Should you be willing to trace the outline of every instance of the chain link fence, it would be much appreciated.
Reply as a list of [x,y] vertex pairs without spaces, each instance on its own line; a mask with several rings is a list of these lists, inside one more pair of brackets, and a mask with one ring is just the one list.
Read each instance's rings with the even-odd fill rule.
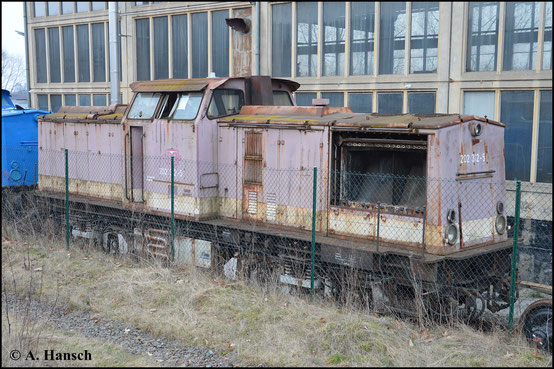
[[[308,168],[298,170],[266,168],[260,158],[246,155],[243,166],[200,162],[176,156],[127,156],[84,152],[39,150],[38,191],[22,193],[12,188],[3,188],[3,218],[21,228],[64,230],[69,248],[84,240],[111,253],[128,253],[140,258],[156,257],[173,266],[193,265],[222,273],[229,278],[253,278],[303,293],[309,292],[334,299],[343,306],[355,306],[375,312],[389,312],[443,321],[455,318],[470,322],[483,317],[485,311],[507,317],[510,305],[535,284],[552,285],[552,184],[524,184],[520,192],[520,217],[517,221],[516,182],[493,181],[492,175],[454,180],[383,174],[368,174]],[[512,258],[512,249],[517,249],[517,281],[533,284],[511,283],[511,273],[516,271]],[[516,223],[519,223],[517,243],[512,240]],[[525,306],[515,302],[516,317]],[[535,292],[526,292],[523,300],[538,296]]]

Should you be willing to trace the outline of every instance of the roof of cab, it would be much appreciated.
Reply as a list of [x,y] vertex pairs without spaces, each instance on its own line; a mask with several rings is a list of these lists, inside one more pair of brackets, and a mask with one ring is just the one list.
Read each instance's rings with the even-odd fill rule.
[[120,122],[127,107],[127,104],[113,104],[109,106],[62,106],[57,112],[40,116],[39,118],[44,121],[58,121],[81,122],[90,122],[93,120],[97,123],[118,123]]
[[[161,92],[200,91],[208,86],[211,89],[217,88],[229,80],[243,80],[249,77],[228,77],[224,78],[203,78],[181,79],[162,79],[150,81],[146,81],[134,82],[130,84],[131,90],[134,92]],[[271,78],[275,81],[286,84],[291,90],[293,92],[298,89],[300,85],[296,82],[290,80]]]
[[374,113],[370,114],[360,113],[355,113],[349,108],[326,107],[314,106],[310,107],[298,106],[244,106],[239,114],[222,118],[217,121],[221,123],[259,124],[264,123],[289,125],[330,126],[344,128],[375,128],[438,129],[472,120],[476,120],[504,127],[504,123],[473,115],[447,114],[384,114]]

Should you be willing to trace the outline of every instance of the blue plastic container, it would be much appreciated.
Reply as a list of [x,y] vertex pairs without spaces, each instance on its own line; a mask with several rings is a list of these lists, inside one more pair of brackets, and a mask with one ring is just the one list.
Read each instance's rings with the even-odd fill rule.
[[38,116],[49,113],[48,111],[32,109],[24,109],[13,104],[9,91],[2,89],[2,187],[13,186],[36,185],[38,177]]

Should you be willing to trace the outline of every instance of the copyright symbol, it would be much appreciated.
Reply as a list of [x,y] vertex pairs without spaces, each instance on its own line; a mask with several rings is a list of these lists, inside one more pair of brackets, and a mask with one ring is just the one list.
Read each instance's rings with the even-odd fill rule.
[[16,350],[12,350],[10,353],[10,358],[13,360],[19,360],[21,358],[21,354],[20,351]]

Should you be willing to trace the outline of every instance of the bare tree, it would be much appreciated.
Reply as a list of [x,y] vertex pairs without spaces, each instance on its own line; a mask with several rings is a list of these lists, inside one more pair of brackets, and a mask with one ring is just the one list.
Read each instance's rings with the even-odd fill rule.
[[6,51],[2,49],[2,89],[13,90],[16,85],[21,84],[25,84],[25,67],[23,59],[21,57],[12,55]]

